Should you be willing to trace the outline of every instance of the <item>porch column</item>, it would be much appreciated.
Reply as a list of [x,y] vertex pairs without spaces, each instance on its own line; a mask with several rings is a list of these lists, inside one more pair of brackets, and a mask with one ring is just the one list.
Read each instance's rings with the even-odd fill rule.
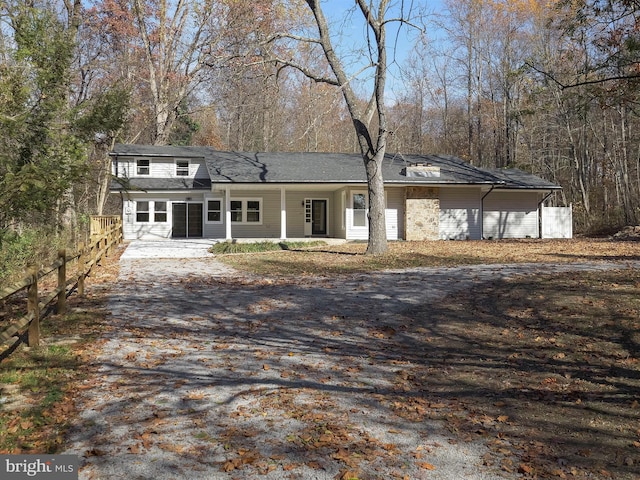
[[283,185],[280,190],[281,210],[281,229],[280,240],[287,240],[287,223],[286,200],[286,195],[285,188]]
[[232,239],[231,219],[230,198],[230,187],[226,185],[225,190],[225,222],[226,240],[231,241]]

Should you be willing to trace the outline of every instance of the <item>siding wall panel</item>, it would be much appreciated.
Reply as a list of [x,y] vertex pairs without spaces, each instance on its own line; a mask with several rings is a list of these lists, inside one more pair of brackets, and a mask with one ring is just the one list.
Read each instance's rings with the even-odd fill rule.
[[493,191],[485,198],[484,203],[483,221],[484,225],[484,238],[493,238],[497,239],[508,238],[539,238],[538,209],[538,194],[534,192],[499,192]]
[[440,226],[439,224],[440,239],[447,240],[451,240],[480,239],[482,235],[481,200],[481,189],[476,187],[474,188],[440,188]]

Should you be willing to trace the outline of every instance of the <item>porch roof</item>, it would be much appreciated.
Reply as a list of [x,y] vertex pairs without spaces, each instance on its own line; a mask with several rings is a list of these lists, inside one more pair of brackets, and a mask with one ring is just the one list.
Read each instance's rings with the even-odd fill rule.
[[136,177],[132,178],[116,178],[111,181],[111,191],[170,191],[193,190],[211,190],[211,181],[207,179],[189,177],[169,178],[159,178]]

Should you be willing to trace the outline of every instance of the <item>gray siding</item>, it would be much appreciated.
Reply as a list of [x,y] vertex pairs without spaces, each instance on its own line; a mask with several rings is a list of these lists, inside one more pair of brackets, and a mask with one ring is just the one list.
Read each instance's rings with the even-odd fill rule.
[[335,238],[346,238],[346,219],[347,197],[347,192],[345,188],[334,192],[333,209],[333,227],[332,231]]
[[451,240],[480,239],[482,235],[481,196],[481,190],[477,187],[472,188],[440,188],[440,239]]
[[262,220],[261,224],[242,224],[232,223],[231,232],[233,238],[280,238],[280,190],[245,191],[231,190],[231,199],[262,199]]
[[538,194],[534,192],[509,192],[493,191],[484,199],[483,208],[484,238],[539,238],[538,207]]
[[303,202],[305,198],[309,196],[306,192],[298,191],[286,192],[287,225],[287,238],[300,238],[304,237],[304,209]]

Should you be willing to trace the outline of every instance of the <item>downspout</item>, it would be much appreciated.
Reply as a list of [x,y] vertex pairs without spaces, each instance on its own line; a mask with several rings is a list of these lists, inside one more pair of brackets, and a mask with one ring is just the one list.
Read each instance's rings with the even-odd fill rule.
[[481,217],[480,221],[481,229],[481,239],[485,240],[484,239],[484,199],[495,189],[496,185],[492,184],[490,189],[485,195],[481,197]]
[[539,214],[538,217],[539,237],[537,238],[542,239],[542,235],[543,234],[542,229],[542,216],[541,205],[553,194],[553,190],[550,190],[548,194],[538,203],[538,210]]
[[541,204],[545,202],[553,193],[553,192],[551,189],[548,194],[538,203],[538,208],[540,208]]

